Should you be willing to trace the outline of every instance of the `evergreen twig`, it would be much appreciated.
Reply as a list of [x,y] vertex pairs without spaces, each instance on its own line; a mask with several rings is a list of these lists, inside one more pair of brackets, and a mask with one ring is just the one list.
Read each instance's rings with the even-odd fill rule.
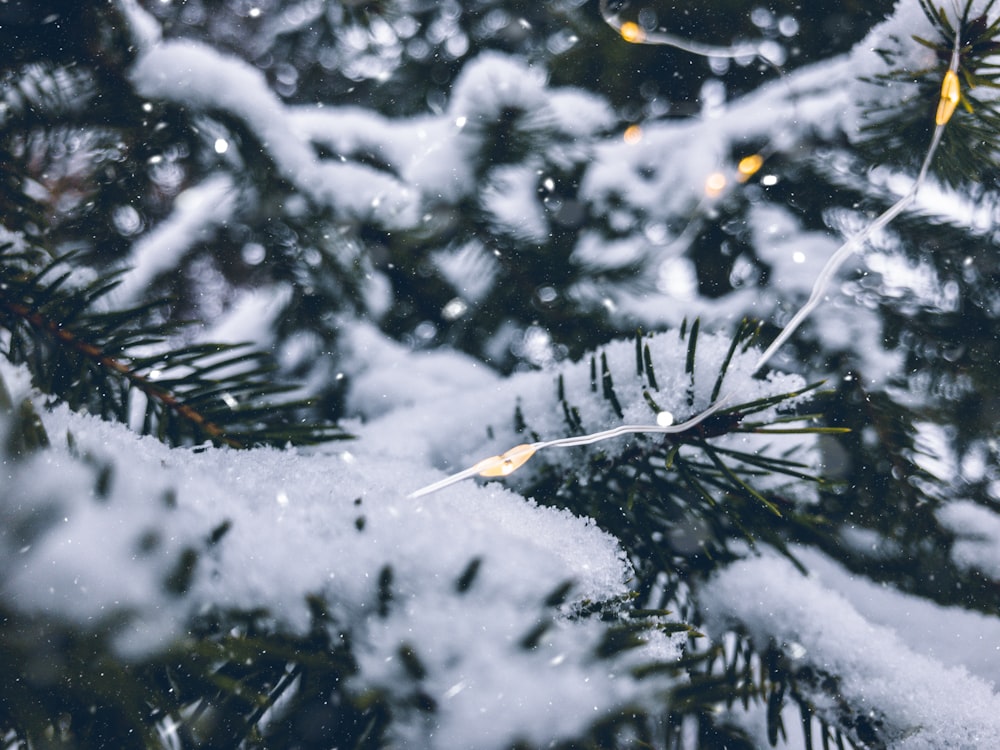
[[45,393],[68,403],[73,409],[88,409],[105,417],[128,423],[133,393],[140,393],[147,399],[141,431],[176,443],[205,440],[237,448],[260,444],[307,443],[346,437],[334,424],[301,421],[300,411],[309,404],[303,400],[271,402],[261,400],[294,390],[292,386],[271,383],[273,367],[268,357],[244,344],[202,344],[168,348],[167,339],[179,333],[178,326],[156,322],[152,315],[166,303],[148,303],[127,310],[95,311],[118,283],[118,272],[75,287],[71,282],[71,256],[63,256],[35,271],[29,267],[36,255],[11,252],[10,245],[0,249],[0,325],[10,333],[6,355],[12,362],[29,365],[36,385]]

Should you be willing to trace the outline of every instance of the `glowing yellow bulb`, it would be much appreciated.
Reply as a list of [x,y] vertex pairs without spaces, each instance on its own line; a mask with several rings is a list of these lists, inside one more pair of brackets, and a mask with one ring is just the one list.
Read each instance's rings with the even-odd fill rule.
[[942,82],[941,95],[935,119],[938,126],[944,125],[949,121],[955,110],[960,99],[960,86],[958,77],[954,70],[949,69],[946,73]]
[[753,154],[743,158],[739,163],[737,168],[738,174],[738,181],[745,182],[763,166],[764,158],[759,154]]
[[537,449],[531,444],[521,444],[510,449],[503,454],[485,459],[477,463],[474,468],[480,476],[489,477],[497,477],[506,476],[512,473],[530,459]]
[[718,197],[722,193],[726,186],[727,180],[724,174],[720,172],[716,172],[709,175],[705,184],[705,191],[708,196],[712,198]]
[[640,126],[634,124],[625,129],[623,134],[623,138],[626,144],[635,144],[641,141],[643,134]]
[[637,24],[633,22],[626,22],[621,25],[619,31],[621,36],[626,42],[639,44],[644,42],[646,38],[645,31]]

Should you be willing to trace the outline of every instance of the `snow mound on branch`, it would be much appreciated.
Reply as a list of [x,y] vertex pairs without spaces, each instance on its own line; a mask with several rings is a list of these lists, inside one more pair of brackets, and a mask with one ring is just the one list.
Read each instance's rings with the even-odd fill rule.
[[390,227],[409,227],[415,224],[418,216],[415,192],[389,174],[364,165],[317,158],[307,138],[296,128],[294,114],[269,87],[263,74],[247,63],[200,43],[186,40],[162,42],[142,52],[133,66],[131,78],[139,96],[179,103],[196,110],[223,111],[243,121],[268,153],[280,173],[300,191],[348,220],[371,219]]
[[[637,376],[635,339],[617,339],[593,354],[597,385],[592,386],[591,355],[551,370],[515,374],[508,378],[457,389],[445,398],[420,402],[364,428],[361,450],[370,445],[386,445],[391,452],[393,440],[421,448],[425,462],[452,473],[489,456],[501,454],[516,444],[576,435],[567,423],[567,411],[557,397],[561,378],[567,408],[576,410],[584,432],[591,433],[627,424],[655,425],[657,417],[642,392],[647,391],[662,410],[673,414],[675,424],[694,416],[710,405],[716,377],[729,350],[732,336],[721,333],[699,333],[693,378],[685,369],[688,340],[676,330],[645,338],[658,386],[654,388],[646,376]],[[801,390],[806,384],[800,375],[772,372],[762,378],[754,375],[759,350],[736,348],[719,394],[730,396],[732,405]],[[815,441],[811,435],[775,435],[731,434],[712,439],[716,444],[742,451],[766,451],[773,455],[792,456],[810,466],[817,462]],[[586,461],[587,447],[545,449],[510,480],[530,475],[531,467],[548,463],[576,472]],[[354,366],[358,374],[351,388],[362,397],[348,397],[355,404],[373,402],[369,377],[377,377],[377,369],[358,362]],[[393,385],[384,378],[377,379],[383,398],[391,402],[405,400],[411,379],[398,377]],[[592,448],[612,457],[622,454],[637,437],[633,435],[603,441]],[[603,363],[605,359],[623,415],[619,416],[603,392]],[[773,406],[754,415],[754,420],[766,422],[803,397],[795,397],[781,407]],[[800,487],[793,493],[806,499],[814,499]],[[783,487],[789,483],[776,475],[772,479]],[[455,373],[464,370],[459,361],[454,362]],[[526,429],[518,428],[518,412]]]
[[502,118],[508,110],[533,112],[546,107],[546,72],[538,67],[532,67],[513,57],[493,52],[486,52],[464,67],[455,83],[448,109],[453,118],[464,117],[471,124],[482,122],[494,122]]
[[951,551],[951,556],[956,565],[963,569],[979,570],[994,580],[1000,580],[1000,515],[971,501],[952,501],[938,510],[937,516],[942,525],[957,536]]
[[[428,734],[425,715],[393,722],[399,740],[420,738],[425,747],[508,747],[521,737],[542,744],[579,733],[607,712],[651,700],[650,684],[639,685],[627,672],[632,660],[676,659],[678,646],[674,639],[654,635],[646,646],[620,659],[602,660],[593,655],[607,626],[585,620],[565,620],[547,600],[563,583],[573,582],[568,602],[609,600],[626,594],[631,569],[616,540],[589,521],[555,509],[539,507],[499,487],[464,486],[417,502],[405,493],[434,476],[427,466],[401,456],[415,452],[404,434],[354,454],[354,442],[329,455],[304,455],[288,450],[174,449],[117,425],[59,407],[42,417],[54,445],[8,466],[0,512],[0,559],[6,572],[0,588],[4,601],[28,613],[69,620],[84,628],[120,620],[113,639],[123,656],[140,659],[170,646],[198,616],[213,612],[264,610],[277,630],[304,635],[312,624],[307,597],[321,596],[336,623],[349,633],[361,668],[352,689],[427,693],[435,702],[434,731]],[[427,672],[418,683],[401,668],[399,653],[410,648]],[[549,619],[552,626],[532,648],[520,645],[526,636]],[[23,397],[27,379],[4,367],[4,377]],[[467,588],[458,581],[473,562],[479,571]]]
[[[871,623],[843,596],[824,586],[817,578],[802,575],[788,560],[771,551],[734,564],[714,576],[698,594],[708,631],[716,638],[735,623],[746,629],[758,648],[765,648],[772,639],[782,646],[794,645],[795,664],[835,677],[839,696],[851,706],[877,708],[865,716],[894,750],[933,750],[1000,747],[1000,698],[988,683],[959,667],[949,667],[910,648],[892,628]],[[821,693],[814,695],[817,713],[835,719],[839,708]]]

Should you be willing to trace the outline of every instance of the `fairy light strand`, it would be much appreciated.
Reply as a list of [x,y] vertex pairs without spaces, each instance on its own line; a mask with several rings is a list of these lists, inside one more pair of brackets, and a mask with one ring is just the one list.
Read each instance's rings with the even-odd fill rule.
[[762,368],[823,300],[829,283],[840,266],[876,232],[884,228],[912,203],[926,178],[932,161],[940,143],[945,128],[959,100],[958,76],[961,26],[956,18],[956,28],[951,57],[942,85],[942,91],[935,119],[936,123],[932,138],[917,177],[908,192],[864,229],[849,239],[837,249],[821,270],[815,281],[809,298],[782,330],[758,360],[754,372],[758,372]]
[[759,56],[760,52],[759,45],[748,43],[722,46],[707,44],[682,38],[661,30],[647,30],[633,21],[623,21],[609,9],[607,0],[600,0],[599,6],[600,12],[606,24],[617,31],[624,41],[634,44],[659,45],[670,46],[697,56],[713,58],[725,58],[730,59]]
[[[959,76],[961,37],[961,21],[957,14],[955,36],[948,68],[943,77],[939,102],[935,116],[935,128],[917,177],[907,192],[863,230],[846,241],[835,251],[818,274],[808,299],[760,356],[750,375],[758,374],[822,301],[831,280],[842,264],[875,233],[884,228],[914,201],[927,176],[945,129],[961,98]],[[589,434],[518,445],[501,454],[481,460],[472,466],[412,492],[407,497],[419,498],[474,476],[503,477],[513,473],[539,451],[546,448],[583,446],[630,434],[678,434],[696,427],[725,407],[735,397],[732,392],[722,394],[706,408],[683,422],[672,424],[625,424]],[[601,0],[600,8],[606,22],[620,33],[625,40],[633,43],[664,44],[702,56],[737,57],[748,53],[745,47],[716,47],[683,40],[663,32],[647,32],[632,22],[622,22],[607,10],[607,0]],[[738,178],[749,179],[763,164],[763,156],[755,154],[742,160],[737,169]]]
[[729,394],[718,399],[705,409],[684,422],[667,425],[635,425],[625,424],[605,430],[580,436],[561,438],[515,446],[502,454],[482,460],[470,467],[410,493],[409,498],[419,498],[474,476],[494,477],[507,476],[526,462],[539,450],[555,447],[574,447],[592,444],[609,439],[630,434],[646,433],[661,434],[677,434],[696,427],[725,406],[732,396]]

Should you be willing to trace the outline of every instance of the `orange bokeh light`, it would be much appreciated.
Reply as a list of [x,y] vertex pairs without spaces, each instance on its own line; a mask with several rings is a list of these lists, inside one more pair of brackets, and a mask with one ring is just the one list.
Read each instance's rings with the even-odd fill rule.
[[633,124],[631,125],[624,131],[623,136],[625,143],[630,144],[635,144],[641,141],[643,136],[641,126]]
[[709,175],[705,184],[705,191],[708,196],[713,198],[719,196],[723,191],[727,184],[726,176],[720,172],[716,172]]
[[741,159],[737,167],[738,173],[738,178],[740,182],[745,182],[763,166],[764,162],[764,158],[759,154],[754,153]]
[[620,27],[619,32],[622,38],[626,41],[632,43],[641,43],[645,41],[646,35],[645,31],[637,24],[633,22],[624,22]]

